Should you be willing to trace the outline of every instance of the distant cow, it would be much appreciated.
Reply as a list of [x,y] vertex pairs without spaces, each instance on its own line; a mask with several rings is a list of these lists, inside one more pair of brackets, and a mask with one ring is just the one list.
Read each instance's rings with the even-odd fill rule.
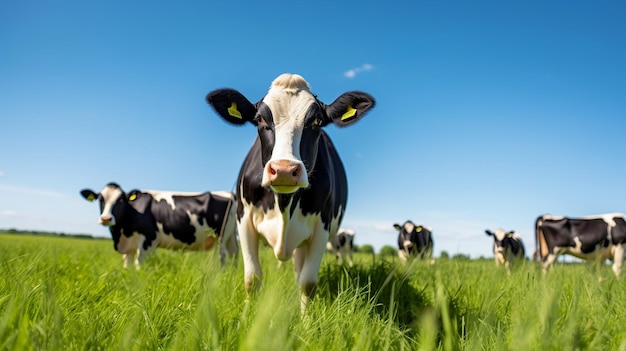
[[293,256],[298,283],[302,293],[302,309],[314,295],[317,285],[319,267],[325,251],[327,241],[335,235],[340,225],[346,206],[348,185],[344,168],[332,142],[322,128],[329,124],[344,127],[359,121],[375,104],[374,99],[366,93],[355,91],[344,93],[328,106],[322,102],[310,91],[309,85],[300,75],[282,74],[274,80],[265,96],[254,105],[238,91],[231,89],[219,89],[208,94],[206,100],[225,121],[238,125],[250,123],[257,127],[258,134],[241,168],[237,184],[237,215],[244,265],[245,286],[248,291],[257,287],[262,274],[258,254],[259,236],[263,236],[274,250],[275,257],[283,262]]
[[497,266],[504,265],[509,271],[511,262],[515,259],[523,259],[525,256],[525,249],[521,237],[513,231],[506,232],[504,229],[497,229],[494,233],[488,229],[484,231],[488,236],[492,236],[494,240],[493,249],[495,262]]
[[340,229],[337,233],[335,237],[328,241],[327,246],[327,250],[332,251],[336,256],[339,260],[340,264],[343,264],[345,258],[347,258],[348,263],[351,268],[353,265],[353,242],[355,233],[354,230],[348,229]]
[[234,257],[238,250],[236,234],[234,194],[227,192],[182,193],[159,191],[146,191],[134,190],[126,194],[117,183],[108,183],[98,194],[90,189],[83,189],[80,193],[88,201],[99,200],[100,208],[99,224],[109,227],[113,239],[114,249],[124,255],[124,267],[127,268],[136,255],[135,264],[139,269],[146,254],[158,247],[177,249],[200,250],[209,250],[217,238],[220,244],[220,264],[225,265],[227,256]]
[[430,263],[434,261],[431,259],[434,245],[432,234],[432,229],[421,225],[417,225],[408,219],[402,226],[398,224],[393,225],[395,229],[399,231],[398,240],[398,254],[402,261],[406,262],[410,257],[414,257],[422,259],[430,259]]
[[550,268],[560,254],[568,254],[586,260],[602,262],[610,258],[613,262],[612,270],[617,277],[621,275],[626,243],[626,222],[624,214],[614,213],[578,218],[571,218],[559,216],[543,215],[536,219],[536,252],[543,263],[544,271]]

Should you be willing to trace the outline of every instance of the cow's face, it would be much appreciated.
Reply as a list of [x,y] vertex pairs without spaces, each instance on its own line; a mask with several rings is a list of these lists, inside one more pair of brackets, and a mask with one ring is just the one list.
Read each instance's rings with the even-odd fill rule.
[[348,125],[360,119],[375,103],[372,97],[362,92],[352,92],[344,93],[330,105],[323,104],[310,92],[308,83],[299,75],[283,74],[274,80],[265,97],[254,106],[242,95],[233,89],[222,89],[214,91],[207,95],[207,101],[223,119],[235,124],[252,123],[257,126],[259,138],[262,146],[262,154],[263,172],[261,176],[261,186],[268,187],[277,193],[288,194],[309,186],[309,176],[315,165],[321,128],[330,123],[342,126]]
[[493,237],[494,241],[494,254],[498,255],[499,254],[503,254],[510,245],[510,241],[505,239],[510,238],[514,235],[514,231],[507,232],[502,229],[498,229],[494,232],[489,230],[485,230],[486,234]]
[[118,221],[122,219],[127,203],[126,196],[122,189],[116,183],[109,183],[98,193],[96,193],[90,189],[83,189],[80,193],[87,201],[92,201],[99,200],[100,214],[98,221],[99,224],[106,226],[114,226]]
[[407,221],[401,226],[398,224],[394,224],[394,228],[399,231],[398,241],[399,249],[406,251],[407,254],[411,255],[415,255],[424,251],[427,246],[430,239],[431,230],[420,225],[416,225],[411,221]]

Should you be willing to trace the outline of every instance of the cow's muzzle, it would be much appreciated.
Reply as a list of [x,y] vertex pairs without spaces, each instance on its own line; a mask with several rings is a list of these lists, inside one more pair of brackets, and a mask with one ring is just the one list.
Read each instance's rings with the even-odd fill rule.
[[302,163],[286,160],[269,161],[265,168],[265,173],[263,179],[263,186],[270,186],[276,193],[292,193],[296,191],[300,188],[304,188],[308,187],[308,179]]

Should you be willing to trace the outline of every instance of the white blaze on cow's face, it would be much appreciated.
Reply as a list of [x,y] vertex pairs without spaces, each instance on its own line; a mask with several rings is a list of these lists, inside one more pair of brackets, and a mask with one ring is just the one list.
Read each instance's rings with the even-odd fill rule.
[[114,208],[117,202],[119,201],[123,194],[122,190],[118,187],[110,185],[107,185],[100,193],[100,203],[101,213],[99,219],[99,224],[107,226],[114,226],[116,223],[116,219],[114,213]]
[[[324,112],[309,89],[308,83],[301,77],[297,75],[282,75],[275,79],[261,104],[268,108],[259,108],[259,134],[266,156],[270,159],[264,159],[264,169],[262,177],[262,186],[271,186],[276,193],[293,193],[299,189],[308,187],[309,183],[306,166],[312,167],[316,156],[313,150],[317,149],[317,141],[306,140],[305,150],[301,148],[303,133],[311,134],[309,129],[313,129],[313,137],[319,138],[319,127]],[[303,151],[308,154],[302,156]]]

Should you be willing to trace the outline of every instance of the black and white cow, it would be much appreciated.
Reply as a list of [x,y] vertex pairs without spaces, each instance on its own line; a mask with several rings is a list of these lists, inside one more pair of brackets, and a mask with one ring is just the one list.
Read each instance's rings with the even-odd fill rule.
[[217,239],[219,241],[221,265],[225,265],[227,257],[235,257],[238,250],[236,230],[236,211],[234,203],[234,194],[227,192],[181,193],[162,191],[146,191],[134,190],[127,194],[117,183],[108,183],[98,194],[90,189],[84,189],[79,192],[88,201],[99,201],[100,209],[99,224],[109,227],[113,239],[114,249],[123,255],[125,269],[135,258],[135,266],[139,269],[145,256],[157,247],[193,250],[209,250]]
[[417,225],[408,219],[403,225],[395,224],[393,225],[395,229],[399,231],[398,240],[398,254],[401,260],[405,262],[411,257],[416,257],[422,259],[427,259],[433,264],[432,254],[434,246],[432,235],[432,229],[421,225]]
[[506,232],[505,230],[500,228],[493,232],[488,229],[484,231],[488,236],[492,236],[494,240],[493,249],[496,266],[504,265],[509,272],[511,262],[516,259],[523,259],[525,256],[525,250],[523,242],[520,236],[513,231]]
[[335,235],[340,225],[347,202],[347,179],[343,165],[330,139],[322,128],[332,123],[340,127],[348,126],[360,120],[375,104],[374,99],[366,93],[355,91],[344,93],[329,105],[323,104],[310,90],[309,85],[301,76],[293,74],[282,74],[274,80],[265,96],[254,105],[238,91],[231,89],[219,89],[208,94],[206,100],[225,121],[238,125],[248,122],[257,127],[258,135],[241,168],[237,184],[237,219],[244,264],[245,286],[248,291],[257,287],[262,274],[258,254],[259,237],[263,236],[272,248],[277,259],[283,261],[290,259],[293,255],[298,284],[302,293],[302,309],[314,295],[317,285],[319,267],[325,251],[327,241]]
[[626,244],[626,222],[624,214],[614,213],[577,218],[571,218],[559,216],[543,215],[536,219],[536,253],[543,263],[544,272],[550,268],[560,254],[568,254],[586,260],[602,262],[610,258],[613,262],[612,269],[616,276],[620,277],[622,269]]
[[327,250],[332,251],[341,264],[343,264],[346,257],[350,267],[354,266],[353,265],[353,261],[354,239],[355,231],[351,229],[340,229],[337,233],[335,237],[330,240],[327,244]]

